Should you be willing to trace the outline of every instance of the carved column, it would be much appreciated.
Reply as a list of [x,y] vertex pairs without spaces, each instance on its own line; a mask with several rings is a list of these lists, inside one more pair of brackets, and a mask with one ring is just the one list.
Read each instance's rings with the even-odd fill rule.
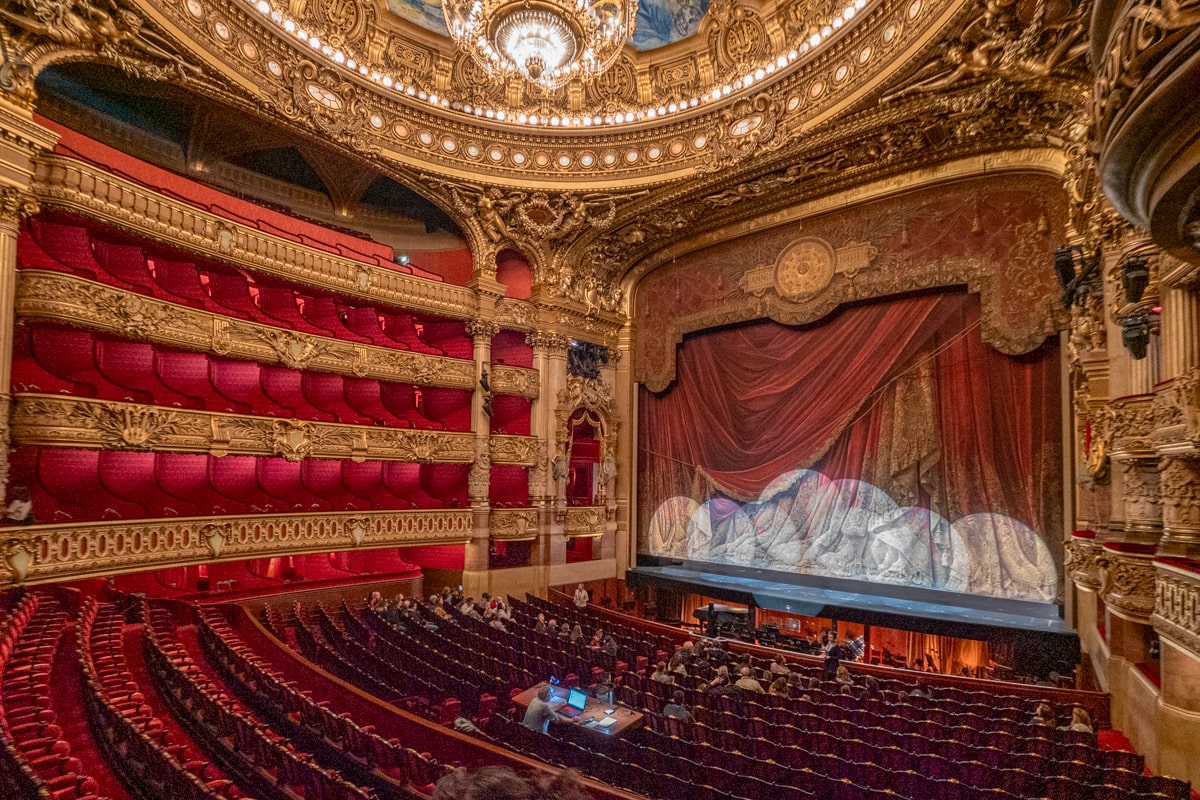
[[613,489],[617,508],[616,513],[615,551],[618,577],[623,576],[626,569],[636,565],[636,527],[635,523],[636,503],[636,488],[637,386],[632,373],[632,327],[626,324],[620,332],[617,347],[611,351],[616,364],[614,390],[616,417],[624,421],[620,436],[616,438],[616,457],[618,469]]
[[17,262],[16,253],[20,223],[23,217],[37,212],[38,205],[28,191],[32,182],[35,158],[40,152],[52,150],[58,136],[33,122],[31,110],[26,104],[13,104],[13,96],[0,93],[0,209],[0,498],[4,498],[8,477],[9,429],[13,328],[15,321],[14,306]]
[[1164,351],[1163,374],[1164,379],[1177,378],[1200,365],[1200,298],[1190,289],[1173,287],[1166,290],[1162,299],[1161,330]]
[[536,502],[539,508],[538,531],[539,563],[548,565],[566,563],[566,541],[563,535],[563,525],[555,506],[565,506],[565,482],[560,478],[561,466],[556,466],[556,461],[565,451],[565,444],[557,441],[557,429],[554,406],[559,391],[565,386],[567,351],[570,340],[565,336],[554,332],[536,331],[528,334],[526,340],[533,348],[534,368],[538,370],[540,381],[539,395],[532,403],[531,432],[538,437],[544,452],[539,449],[539,458],[545,457],[546,463],[539,476],[541,480],[531,486],[531,492],[536,492]]
[[473,337],[476,372],[476,385],[472,405],[472,429],[474,433],[474,459],[468,477],[468,493],[473,515],[473,528],[472,539],[466,546],[464,557],[464,588],[468,585],[467,573],[486,573],[489,567],[489,496],[491,467],[490,446],[490,394],[483,389],[482,382],[483,373],[490,365],[491,340],[499,329],[496,323],[486,320],[472,320],[467,323],[467,332]]

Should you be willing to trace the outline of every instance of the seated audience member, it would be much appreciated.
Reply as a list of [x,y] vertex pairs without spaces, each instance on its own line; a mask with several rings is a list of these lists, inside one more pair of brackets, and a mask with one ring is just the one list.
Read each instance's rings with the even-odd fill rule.
[[685,676],[689,675],[685,656],[682,655],[680,651],[676,651],[676,653],[672,656],[670,664],[668,666],[668,671],[674,674]]
[[440,619],[445,620],[450,619],[450,616],[445,607],[442,597],[438,595],[433,595],[430,599],[430,604],[432,608],[432,613]]
[[545,635],[547,632],[547,627],[544,613],[538,613],[534,628],[534,632],[541,635]]
[[1051,728],[1056,727],[1056,721],[1054,711],[1049,705],[1042,703],[1037,706],[1034,716],[1030,723],[1034,726]]
[[522,724],[527,728],[536,732],[545,732],[551,722],[563,722],[567,720],[560,716],[550,703],[550,694],[551,690],[549,684],[541,687],[537,694],[530,702],[523,719]]
[[583,630],[580,624],[576,623],[571,629],[569,640],[572,644],[577,644],[582,643],[584,636]]
[[1090,716],[1086,710],[1081,707],[1076,707],[1072,709],[1072,720],[1070,724],[1062,729],[1073,731],[1087,733],[1095,733]]
[[599,674],[597,682],[592,688],[592,694],[597,700],[611,704],[614,702],[614,685],[611,674],[606,671]]
[[502,598],[495,598],[495,616],[506,623],[511,620],[512,616],[509,608]]
[[485,766],[471,771],[463,769],[454,770],[439,780],[434,789],[432,800],[588,800],[589,796],[583,787],[577,774],[572,770],[564,770],[554,775],[526,778],[518,775],[509,768],[502,766]]
[[853,686],[853,680],[847,667],[843,664],[838,667],[836,674],[836,682],[841,685],[848,686]]
[[550,618],[548,621],[546,626],[547,630],[546,632],[549,637],[556,637],[558,634],[558,624],[556,618]]
[[592,637],[587,646],[589,649],[596,650],[600,649],[603,641],[604,633],[602,629],[598,628]]
[[765,693],[760,683],[752,675],[751,669],[744,665],[739,672],[739,677],[735,685],[740,689],[751,692],[761,694]]
[[560,641],[568,641],[570,636],[571,627],[569,622],[564,620],[560,625],[558,637]]
[[866,676],[864,684],[864,688],[859,697],[860,701],[882,700],[886,699],[877,679],[873,676]]
[[383,607],[384,601],[381,592],[377,591],[373,591],[368,595],[367,605],[368,609],[374,611],[378,611]]
[[853,691],[851,685],[841,684],[840,686],[839,693],[841,696],[852,697],[853,695]]
[[613,656],[616,656],[618,652],[618,646],[616,641],[612,635],[606,635],[604,638],[600,648],[602,652],[606,653]]
[[690,722],[693,718],[690,712],[684,705],[685,694],[680,690],[674,690],[672,702],[667,704],[663,708],[663,716],[685,721]]
[[786,664],[782,656],[775,656],[768,670],[775,675],[785,676],[789,675],[791,671]]
[[929,700],[933,699],[929,688],[924,681],[919,679],[916,684],[913,690],[908,693],[910,697],[920,697]]
[[804,682],[800,673],[796,672],[791,672],[786,678],[788,683],[789,689],[803,690],[804,686]]
[[668,672],[666,662],[661,661],[656,664],[655,671],[651,674],[650,679],[657,682],[665,684],[670,684],[674,683],[674,677]]
[[788,682],[786,677],[779,676],[771,683],[767,693],[772,696],[784,697],[788,696]]

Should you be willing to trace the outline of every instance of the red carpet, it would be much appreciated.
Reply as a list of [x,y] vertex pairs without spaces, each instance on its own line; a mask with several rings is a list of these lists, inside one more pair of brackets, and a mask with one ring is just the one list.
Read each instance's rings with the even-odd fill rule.
[[95,779],[99,786],[99,794],[114,800],[131,800],[131,797],[98,748],[87,720],[82,698],[84,690],[77,655],[77,628],[75,622],[70,622],[57,651],[52,671],[52,686],[56,688],[51,695],[51,706],[63,731],[63,738],[71,744],[71,756],[79,758],[85,766],[84,772]]
[[1098,745],[1100,749],[1105,750],[1132,752],[1136,752],[1136,750],[1128,739],[1121,731],[1112,729],[1102,729],[1097,732]]

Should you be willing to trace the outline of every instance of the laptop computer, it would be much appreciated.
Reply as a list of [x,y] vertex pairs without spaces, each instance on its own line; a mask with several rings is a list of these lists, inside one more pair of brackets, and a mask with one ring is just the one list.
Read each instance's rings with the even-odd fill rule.
[[573,687],[569,691],[566,703],[559,709],[559,713],[568,717],[575,717],[582,713],[586,705],[587,699],[587,694],[581,689],[577,687]]

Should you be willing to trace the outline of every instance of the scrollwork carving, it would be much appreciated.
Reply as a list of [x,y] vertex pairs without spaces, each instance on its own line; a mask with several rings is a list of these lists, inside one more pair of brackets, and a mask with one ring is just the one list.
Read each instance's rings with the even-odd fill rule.
[[532,399],[538,397],[540,393],[540,374],[535,370],[499,365],[494,365],[491,374],[491,381],[492,391],[496,394],[514,395]]
[[1200,656],[1200,575],[1160,564],[1157,581],[1154,611],[1152,620],[1155,630],[1167,636],[1191,650],[1193,654]]
[[606,512],[604,506],[589,506],[585,507],[573,507],[567,508],[563,528],[564,535],[569,537],[573,536],[592,535],[603,532],[606,518]]
[[1135,618],[1148,619],[1155,608],[1156,586],[1156,575],[1153,563],[1147,558],[1134,558],[1107,551],[1098,559],[1102,570],[1102,585],[1101,590],[1105,604]]
[[76,578],[99,577],[119,572],[172,567],[206,562],[214,558],[239,559],[343,550],[348,547],[346,521],[357,520],[365,526],[361,545],[373,548],[463,542],[471,537],[472,519],[470,510],[441,509],[370,512],[263,514],[226,517],[215,523],[210,517],[27,526],[12,534],[4,550],[12,578],[0,582],[8,586],[23,577],[25,583],[43,583]]
[[1101,587],[1100,565],[1099,560],[1101,551],[1099,545],[1091,540],[1071,537],[1064,544],[1064,551],[1066,558],[1064,569],[1068,577],[1080,587],[1095,590]]
[[522,540],[531,538],[537,534],[537,513],[535,509],[526,508],[524,509],[494,509],[490,511],[488,525],[491,538],[498,540]]

